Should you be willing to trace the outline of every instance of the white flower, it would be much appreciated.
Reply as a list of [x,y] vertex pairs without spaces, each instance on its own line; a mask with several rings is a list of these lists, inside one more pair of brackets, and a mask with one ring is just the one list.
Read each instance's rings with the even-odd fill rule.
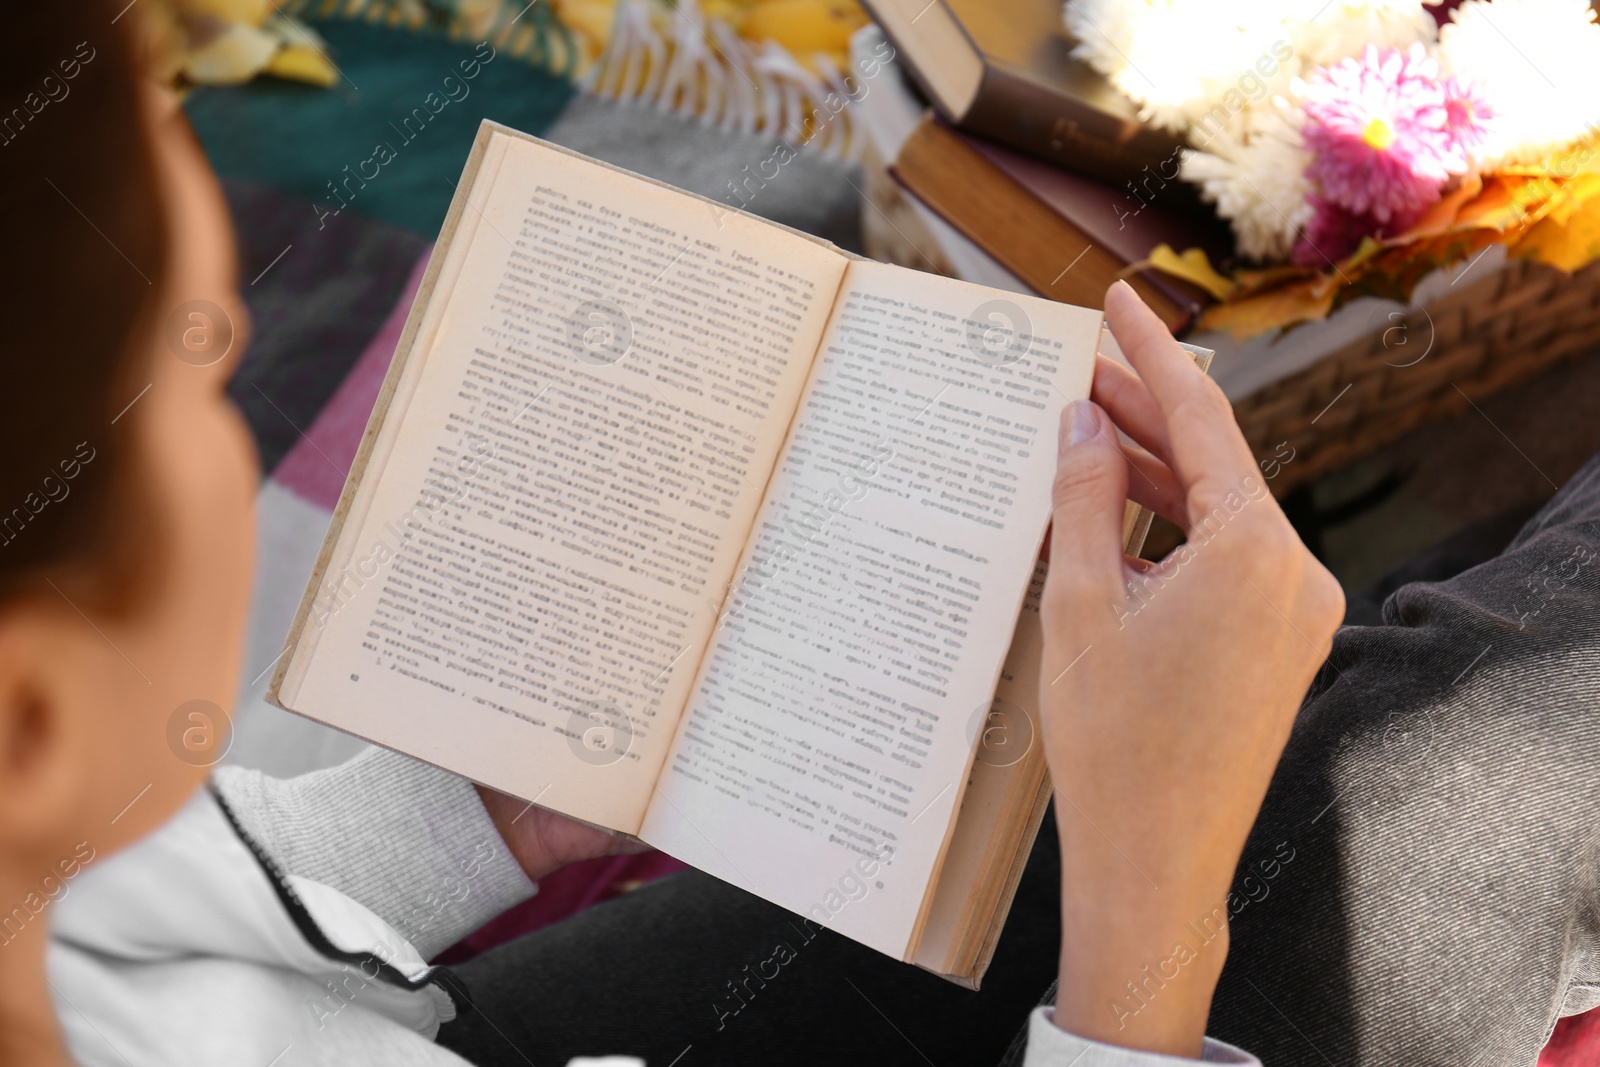
[[1095,68],[1141,107],[1142,120],[1185,134],[1193,126],[1262,107],[1269,98],[1286,93],[1293,79],[1315,64],[1327,64],[1361,53],[1368,43],[1403,47],[1418,41],[1432,44],[1434,23],[1421,0],[1067,0],[1063,10],[1064,25],[1075,40],[1073,54]]
[[1440,30],[1439,57],[1444,71],[1478,82],[1495,113],[1484,154],[1489,164],[1533,161],[1593,132],[1600,132],[1600,28],[1587,0],[1467,0]]
[[1206,142],[1206,151],[1185,151],[1180,172],[1182,178],[1198,186],[1204,199],[1215,204],[1218,215],[1230,221],[1241,254],[1255,259],[1278,260],[1286,258],[1312,211],[1305,197],[1309,189],[1304,173],[1311,157],[1302,145],[1298,129],[1285,116],[1287,102],[1279,101],[1277,106],[1256,108]]
[[1435,19],[1420,0],[1292,0],[1298,9],[1290,21],[1295,49],[1304,71],[1316,66],[1330,66],[1344,59],[1361,55],[1369,43],[1379,48],[1392,47],[1405,51],[1413,42],[1431,46],[1436,34]]
[[1107,77],[1120,90],[1141,105],[1141,117],[1152,124],[1180,132],[1224,101],[1233,113],[1260,102],[1287,84],[1295,69],[1283,69],[1284,58],[1292,58],[1291,34],[1274,4],[1242,0],[1069,0],[1063,11],[1065,26],[1076,42],[1073,53]]

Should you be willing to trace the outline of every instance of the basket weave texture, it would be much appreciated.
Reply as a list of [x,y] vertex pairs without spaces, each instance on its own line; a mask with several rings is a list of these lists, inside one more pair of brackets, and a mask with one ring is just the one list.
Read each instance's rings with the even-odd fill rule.
[[[1343,467],[1425,425],[1456,414],[1600,343],[1600,262],[1571,275],[1537,263],[1513,259],[1501,270],[1451,288],[1445,296],[1326,356],[1304,370],[1266,386],[1235,404],[1236,418],[1257,457],[1270,457],[1287,441],[1296,456],[1271,483],[1276,495]],[[1390,343],[1394,329],[1403,329],[1409,340],[1403,348]],[[1420,348],[1422,338],[1431,338],[1431,346]]]

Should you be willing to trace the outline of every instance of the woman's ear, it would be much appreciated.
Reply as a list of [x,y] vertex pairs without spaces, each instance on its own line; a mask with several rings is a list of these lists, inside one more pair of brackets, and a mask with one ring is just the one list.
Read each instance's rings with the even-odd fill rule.
[[91,743],[80,700],[74,700],[66,674],[80,657],[74,654],[75,635],[63,627],[59,614],[34,599],[20,599],[0,606],[0,844],[7,852],[28,851],[30,846],[52,845],[74,821],[87,793],[84,779],[93,763],[84,745]]

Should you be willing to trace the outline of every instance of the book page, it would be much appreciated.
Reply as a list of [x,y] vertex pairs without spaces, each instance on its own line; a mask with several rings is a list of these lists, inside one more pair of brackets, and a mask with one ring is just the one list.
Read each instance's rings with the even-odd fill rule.
[[826,246],[536,141],[496,131],[466,196],[466,209],[423,322],[403,406],[388,413],[377,450],[382,465],[367,471],[308,623],[320,631],[308,663],[291,671],[284,697],[293,709],[585,821],[634,832],[802,389],[847,260]]
[[1011,888],[1006,874],[1027,861],[1027,849],[1019,840],[1025,833],[1025,823],[1047,774],[1040,731],[1040,676],[1043,653],[1040,605],[1047,569],[1043,561],[1037,563],[1011,638],[1009,649],[990,708],[976,728],[976,752],[915,959],[919,965],[937,972],[975,979],[975,963],[989,934],[1000,897]]
[[641,836],[665,851],[880,950],[904,957],[914,938],[1047,524],[1059,412],[1069,400],[1088,396],[1101,314],[881,264],[851,264],[821,352],[651,803]]

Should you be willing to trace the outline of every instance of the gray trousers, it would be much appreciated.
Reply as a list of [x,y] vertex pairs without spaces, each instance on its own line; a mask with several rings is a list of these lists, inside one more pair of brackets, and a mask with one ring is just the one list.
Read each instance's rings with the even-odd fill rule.
[[[1521,531],[1501,555],[1441,582],[1403,585],[1382,606],[1382,625],[1343,628],[1302,712],[1240,866],[1230,955],[1212,1007],[1212,1034],[1251,1050],[1269,1065],[1392,1065],[1408,1067],[1533,1064],[1558,1018],[1600,1004],[1600,577],[1600,456],[1596,456]],[[1294,854],[1268,877],[1261,860],[1283,849]]]
[[[1210,1032],[1257,1054],[1270,1067],[1532,1065],[1558,1017],[1600,1002],[1600,520],[1600,456],[1596,456],[1495,558],[1442,580],[1405,585],[1383,602],[1382,625],[1344,627],[1303,709],[1228,898],[1231,950],[1214,1002]],[[1050,996],[1059,936],[1059,868],[1053,824],[1046,824],[981,993],[968,992],[844,940],[697,871],[676,875],[458,967],[479,1011],[445,1027],[439,1039],[479,1065],[559,1062],[576,1053],[632,1053],[656,1067],[874,1062],[988,1067],[1007,1055],[1030,1008]],[[1125,1011],[1144,1010],[1161,996],[1161,973],[1131,974]],[[794,956],[774,977],[752,979],[781,942]],[[1204,939],[1208,916],[1195,916],[1196,939]]]

